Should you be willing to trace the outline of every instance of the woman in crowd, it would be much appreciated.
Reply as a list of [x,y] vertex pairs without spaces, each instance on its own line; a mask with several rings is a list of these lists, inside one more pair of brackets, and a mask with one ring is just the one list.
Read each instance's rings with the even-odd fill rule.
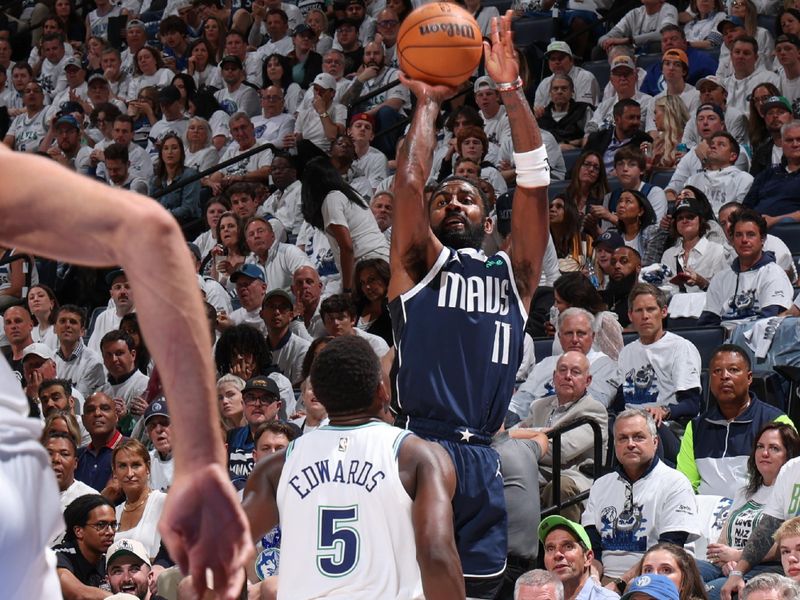
[[219,158],[219,152],[211,143],[211,129],[208,121],[201,117],[192,117],[187,125],[185,155],[185,166],[199,172],[206,170],[217,163]]
[[668,542],[659,542],[649,548],[641,560],[638,575],[656,574],[665,576],[673,582],[678,590],[680,600],[707,600],[707,596],[702,578],[694,559],[684,548]]
[[183,143],[180,137],[174,133],[169,133],[162,138],[159,150],[159,155],[154,175],[150,183],[150,192],[154,198],[157,191],[164,194],[156,198],[159,203],[170,212],[182,226],[200,218],[200,183],[197,179],[172,191],[162,193],[174,184],[183,182],[197,175],[197,171],[185,165],[185,155]]
[[689,119],[689,113],[684,103],[679,96],[666,95],[659,98],[654,102],[654,117],[657,133],[652,144],[652,157],[646,155],[648,172],[669,169],[674,169],[678,161],[676,154],[676,149],[681,140],[685,126]]
[[150,353],[146,345],[139,326],[137,313],[130,313],[122,317],[119,328],[130,336],[134,342],[136,357],[135,363],[138,370],[146,375],[151,375],[154,365],[151,359]]
[[128,92],[128,100],[137,98],[139,91],[146,87],[153,86],[160,89],[170,83],[174,75],[172,71],[164,66],[163,60],[159,51],[149,46],[144,46],[136,53],[134,63],[134,73],[129,85]]
[[678,243],[670,247],[664,252],[660,262],[666,265],[676,274],[683,273],[684,279],[680,285],[673,285],[673,293],[706,291],[714,275],[724,270],[728,265],[725,256],[725,251],[722,245],[707,238],[710,228],[709,222],[699,201],[686,195],[679,200],[670,227],[671,236],[678,239]]
[[793,8],[782,8],[777,15],[776,28],[776,38],[783,34],[796,36],[800,35],[800,11]]
[[284,91],[284,97],[285,111],[292,115],[298,108],[303,96],[303,91],[299,85],[292,80],[292,68],[291,63],[288,57],[273,52],[264,62],[263,71],[263,80],[265,88],[271,85],[279,87]]
[[[713,600],[719,599],[719,591],[725,583],[728,575],[742,556],[742,550],[763,515],[763,510],[773,491],[772,487],[782,466],[789,460],[800,455],[800,437],[791,425],[772,421],[761,428],[747,462],[748,483],[744,488],[737,490],[727,519],[717,542],[708,545],[706,560],[697,560],[698,566],[708,589],[709,597]],[[745,574],[745,581],[763,572],[780,572],[777,549],[774,545],[763,561]]]
[[54,4],[54,12],[61,24],[62,29],[66,32],[66,36],[68,41],[75,46],[82,44],[86,38],[85,22],[75,11],[72,0],[56,0]]
[[579,156],[571,172],[570,181],[566,191],[566,197],[571,198],[583,222],[584,227],[592,232],[596,223],[594,219],[588,215],[591,204],[602,204],[604,196],[611,191],[603,164],[603,158],[601,153],[594,151],[586,151]]
[[650,241],[655,234],[658,227],[655,221],[655,213],[649,201],[641,192],[633,190],[624,190],[618,200],[615,213],[617,219],[616,228],[622,237],[626,245],[634,249],[643,257]]
[[559,269],[562,273],[580,270],[586,261],[586,257],[591,255],[591,238],[581,234],[581,224],[579,214],[573,202],[569,201],[567,194],[559,194],[549,202],[549,212],[550,231],[559,261]]
[[691,0],[690,5],[694,18],[684,25],[685,36],[688,43],[691,47],[699,49],[709,49],[718,48],[722,43],[722,35],[717,31],[717,26],[726,16],[725,9],[721,0]]
[[193,78],[186,73],[178,73],[173,78],[171,84],[179,90],[181,97],[184,112],[188,112],[190,100],[193,99],[197,91],[197,87]]
[[216,236],[218,243],[211,250],[209,255],[213,259],[208,261],[210,267],[208,271],[210,276],[218,281],[224,287],[228,288],[230,275],[243,264],[246,257],[249,253],[245,241],[243,224],[235,213],[227,212],[221,215],[217,224]]
[[767,130],[764,115],[763,105],[769,97],[782,95],[780,91],[774,84],[766,82],[755,86],[750,96],[749,103],[748,134],[750,142],[752,148],[756,148],[771,137]]
[[305,219],[312,227],[325,232],[331,247],[337,267],[342,276],[343,292],[351,292],[356,282],[354,269],[356,262],[366,258],[380,258],[389,262],[389,244],[379,228],[365,200],[346,183],[327,157],[318,157],[313,159],[305,166],[302,179],[302,212]]
[[306,15],[305,22],[315,35],[315,44],[314,49],[318,54],[323,55],[331,49],[333,44],[333,39],[328,33],[329,24],[327,16],[324,11],[318,8],[311,8]]
[[230,137],[228,123],[230,116],[223,110],[214,96],[213,91],[208,88],[198,89],[193,98],[189,98],[189,114],[194,117],[201,117],[207,121],[211,129],[211,144],[218,152],[222,150]]
[[43,429],[41,439],[46,440],[51,433],[55,432],[67,435],[74,439],[77,446],[80,447],[87,444],[91,440],[87,433],[86,440],[82,440],[82,434],[80,426],[77,419],[73,413],[67,410],[54,410],[46,418]]
[[54,349],[58,347],[58,341],[54,331],[55,315],[59,304],[54,292],[49,286],[42,284],[35,284],[29,290],[27,296],[28,309],[34,319],[35,326],[31,332],[32,339],[36,343],[43,343]]
[[208,86],[222,89],[223,83],[220,70],[217,64],[214,52],[208,40],[201,38],[194,41],[190,44],[189,51],[190,55],[187,62],[187,74],[192,77],[197,88],[204,86]]
[[393,10],[397,15],[401,23],[402,23],[407,16],[414,10],[414,6],[411,0],[387,0],[386,4],[386,8]]
[[[579,272],[565,274],[558,278],[554,285],[554,306],[557,310],[552,322],[546,323],[545,328],[548,335],[556,334],[557,315],[571,307],[582,308],[592,313],[595,317],[593,328],[595,335],[594,348],[606,354],[616,361],[623,346],[622,328],[615,315],[607,310],[607,306],[598,292],[587,278]],[[560,354],[562,350],[557,335],[553,345],[553,354]]]
[[227,34],[227,28],[222,20],[214,16],[208,16],[203,26],[202,38],[207,42],[210,51],[209,54],[212,58],[214,64],[218,63],[224,55],[224,41]]
[[199,235],[194,241],[199,249],[204,261],[211,251],[214,246],[218,243],[217,237],[217,225],[221,217],[225,212],[230,211],[230,205],[226,197],[215,197],[210,199],[206,205],[204,212],[206,222],[208,230]]
[[109,47],[108,41],[98,36],[90,36],[88,39],[84,58],[82,63],[87,72],[100,71],[102,70],[102,52]]
[[382,337],[390,347],[394,345],[387,295],[390,276],[390,266],[384,259],[365,259],[357,263],[355,267],[355,278],[356,284],[353,294],[353,299],[358,311],[356,327],[369,333]]
[[101,142],[108,144],[113,142],[112,134],[113,130],[113,123],[117,116],[121,114],[119,109],[116,105],[109,103],[103,103],[96,105],[90,114],[90,127],[86,132],[87,136],[93,140],[95,145]]
[[125,501],[116,508],[116,516],[119,528],[115,536],[115,541],[122,539],[135,539],[143,544],[151,560],[157,555],[161,541],[158,525],[167,495],[161,491],[149,489],[150,456],[143,444],[136,439],[125,439],[112,452],[112,465],[114,477],[120,485]]
[[243,413],[243,406],[242,391],[245,386],[245,381],[237,376],[229,373],[219,378],[216,384],[218,402],[223,428],[225,432],[238,428],[246,424]]
[[152,86],[141,88],[135,100],[131,100],[128,104],[128,113],[134,120],[134,134],[133,141],[138,144],[144,147],[147,143],[149,134],[152,127],[161,117],[160,108],[158,101],[158,91],[156,87]]

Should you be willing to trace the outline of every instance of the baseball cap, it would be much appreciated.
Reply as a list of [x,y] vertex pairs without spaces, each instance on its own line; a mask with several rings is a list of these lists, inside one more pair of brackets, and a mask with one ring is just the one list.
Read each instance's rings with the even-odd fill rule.
[[574,533],[580,543],[587,549],[591,549],[592,545],[588,535],[583,526],[575,522],[558,515],[552,515],[541,521],[538,530],[538,534],[539,540],[543,543],[551,531],[559,526],[567,529]]
[[305,23],[301,23],[296,26],[294,30],[293,35],[307,35],[310,37],[314,37],[314,32]]
[[124,538],[113,543],[106,552],[106,567],[117,557],[125,555],[130,555],[140,559],[144,563],[151,567],[150,559],[146,549],[140,541]]
[[684,198],[679,200],[675,208],[674,214],[676,215],[682,211],[687,211],[699,216],[703,216],[704,212],[702,205],[694,198]]
[[155,416],[163,416],[169,418],[169,414],[166,402],[162,399],[158,399],[150,403],[144,413],[143,422],[146,425],[149,419]]
[[620,600],[627,600],[635,593],[643,593],[657,600],[679,600],[679,596],[677,588],[673,582],[665,576],[653,574],[641,575],[632,580],[626,589]]
[[61,116],[56,120],[55,125],[57,127],[64,124],[74,127],[76,129],[80,130],[80,125],[75,117],[70,114],[66,114]]
[[689,63],[688,58],[686,54],[683,50],[679,49],[670,49],[663,53],[662,61],[668,59],[673,60],[677,60],[684,64],[688,68]]
[[104,84],[108,84],[108,80],[106,79],[102,73],[93,73],[88,79],[88,85],[90,85],[95,81],[100,81],[104,83]]
[[55,354],[54,350],[45,344],[41,343],[33,343],[24,348],[22,356],[23,362],[26,357],[33,355],[48,360],[52,360],[55,358]]
[[57,113],[57,117],[76,112],[81,114],[85,114],[84,108],[80,103],[73,101],[63,101],[59,106],[59,109]]
[[707,110],[711,110],[717,114],[723,122],[725,118],[724,113],[720,106],[712,103],[706,103],[699,106],[696,111],[696,115],[698,115],[703,111]]
[[717,28],[717,32],[723,33],[723,30],[726,24],[731,24],[737,27],[744,27],[744,22],[740,17],[731,15],[727,15],[723,20],[718,23]]
[[64,65],[64,69],[71,66],[79,68],[83,68],[79,59],[73,56],[71,56],[65,61]]
[[728,92],[727,87],[723,79],[714,75],[710,75],[699,79],[695,87],[699,89],[703,82],[709,82],[717,86],[722,88],[726,93]]
[[120,268],[113,270],[106,275],[105,280],[108,286],[113,286],[114,280],[121,276],[125,276],[124,270]]
[[280,391],[277,385],[273,380],[263,376],[258,376],[248,380],[242,392],[245,392],[255,390],[262,390],[280,399]]
[[473,93],[477,93],[481,88],[488,88],[496,91],[496,85],[494,81],[488,76],[482,76],[477,78],[473,86]]
[[230,281],[235,283],[238,278],[245,276],[253,279],[257,279],[265,283],[265,275],[261,268],[254,264],[244,264],[237,269],[230,277]]
[[633,59],[625,55],[621,55],[615,57],[612,62],[610,70],[613,72],[616,69],[625,67],[635,71],[636,67]]
[[230,55],[225,55],[221,60],[219,64],[220,68],[227,63],[232,63],[236,65],[239,69],[243,69],[243,64],[240,58],[236,56]]
[[317,85],[323,88],[323,89],[334,90],[336,89],[336,81],[334,77],[328,73],[320,73],[313,79],[312,85]]
[[127,22],[126,29],[130,29],[139,28],[145,30],[146,28],[144,22],[138,19],[132,19]]
[[375,121],[373,116],[367,113],[362,112],[356,114],[351,118],[350,123],[351,127],[356,121],[364,121],[369,122],[372,126],[374,130],[375,127]]
[[790,103],[786,97],[782,96],[770,96],[765,102],[762,108],[764,112],[773,107],[779,107],[784,109],[792,113],[792,108]]
[[553,41],[547,46],[545,56],[546,57],[553,52],[561,52],[573,57],[573,54],[569,45],[564,41]]
[[794,35],[790,34],[785,34],[785,33],[778,36],[775,40],[775,45],[782,43],[790,43],[794,45],[800,49],[800,38]]
[[167,85],[159,90],[158,94],[158,98],[159,104],[171,104],[175,102],[180,101],[181,97],[180,92],[176,86],[172,85]]
[[603,246],[612,251],[622,247],[625,245],[623,238],[615,231],[610,231],[610,230],[601,234],[597,239],[594,245],[597,247]]
[[294,306],[294,300],[289,293],[282,289],[273,289],[266,294],[264,299],[262,305],[264,305],[272,298],[278,297],[284,299],[290,306]]

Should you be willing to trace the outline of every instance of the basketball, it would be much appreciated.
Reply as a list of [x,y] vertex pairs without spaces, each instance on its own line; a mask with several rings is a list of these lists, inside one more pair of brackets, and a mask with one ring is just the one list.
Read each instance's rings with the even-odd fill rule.
[[432,84],[458,86],[469,78],[478,66],[482,55],[482,33],[473,16],[463,8],[453,3],[437,2],[419,7],[410,13],[403,22],[398,34],[397,44],[400,68],[408,77]]

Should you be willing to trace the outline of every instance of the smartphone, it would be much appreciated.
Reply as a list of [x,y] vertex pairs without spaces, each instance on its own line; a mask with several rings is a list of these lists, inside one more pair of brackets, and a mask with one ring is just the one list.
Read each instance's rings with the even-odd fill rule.
[[685,272],[680,272],[673,277],[669,280],[671,284],[678,285],[685,284],[691,277]]

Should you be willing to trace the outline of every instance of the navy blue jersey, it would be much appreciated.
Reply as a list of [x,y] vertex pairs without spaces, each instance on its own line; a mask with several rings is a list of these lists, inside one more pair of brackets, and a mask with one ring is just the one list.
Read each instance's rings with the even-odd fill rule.
[[509,258],[503,251],[489,258],[473,249],[455,250],[445,247],[430,271],[416,286],[389,303],[397,352],[396,401],[403,414],[409,417],[408,428],[415,430],[415,419],[463,427],[490,436],[501,426],[509,404],[518,368],[522,359],[524,331],[527,314],[518,294]]

